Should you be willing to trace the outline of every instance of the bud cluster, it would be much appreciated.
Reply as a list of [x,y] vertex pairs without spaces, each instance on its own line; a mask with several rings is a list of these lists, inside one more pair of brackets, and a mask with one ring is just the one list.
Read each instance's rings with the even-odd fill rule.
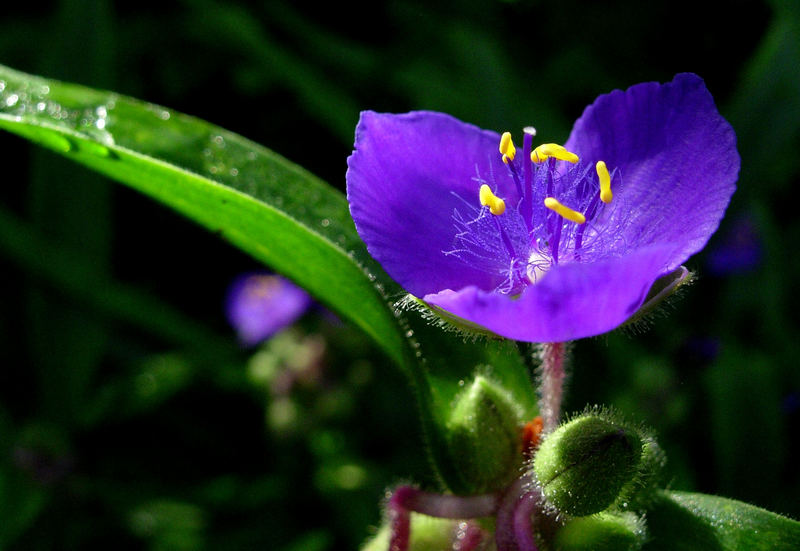
[[642,510],[657,481],[664,462],[664,455],[652,436],[640,427],[629,424],[608,411],[593,409],[575,417],[546,436],[532,461],[531,469],[545,502],[544,507],[563,522],[554,535],[554,549],[558,551],[618,550],[633,551],[640,549],[646,538],[644,520],[636,514]]

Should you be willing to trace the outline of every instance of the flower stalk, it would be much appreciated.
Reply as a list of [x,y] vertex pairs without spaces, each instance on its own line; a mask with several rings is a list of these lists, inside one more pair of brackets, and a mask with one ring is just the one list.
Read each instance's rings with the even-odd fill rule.
[[540,413],[542,417],[544,432],[550,432],[558,426],[561,412],[561,404],[563,396],[563,389],[565,374],[566,344],[562,342],[555,343],[545,343],[541,345],[539,353],[540,359]]

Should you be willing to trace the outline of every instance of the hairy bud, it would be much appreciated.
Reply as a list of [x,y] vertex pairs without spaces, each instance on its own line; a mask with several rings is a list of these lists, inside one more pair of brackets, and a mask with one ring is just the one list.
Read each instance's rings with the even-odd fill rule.
[[590,412],[577,417],[561,426],[544,439],[534,459],[533,470],[547,503],[560,513],[573,517],[580,517],[604,511],[617,504],[623,509],[628,508],[628,500],[633,498],[646,482],[654,478],[650,472],[660,467],[662,462],[660,452],[654,440],[637,428],[621,423],[606,412]]
[[447,424],[449,444],[453,459],[463,479],[474,493],[498,490],[518,476],[523,457],[521,447],[522,414],[513,401],[510,393],[497,383],[482,375],[477,375],[473,381],[457,398]]

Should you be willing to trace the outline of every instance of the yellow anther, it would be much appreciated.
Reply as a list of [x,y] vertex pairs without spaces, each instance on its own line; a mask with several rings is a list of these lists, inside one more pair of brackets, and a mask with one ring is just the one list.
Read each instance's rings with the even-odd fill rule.
[[610,175],[604,161],[598,161],[596,164],[596,171],[599,179],[600,191],[600,199],[605,203],[611,203],[613,196],[610,186]]
[[499,149],[500,152],[503,156],[503,162],[507,164],[509,161],[513,161],[516,153],[516,149],[513,143],[512,138],[510,132],[504,132],[501,137]]
[[480,202],[482,206],[488,206],[491,213],[495,215],[500,215],[504,213],[505,209],[505,202],[493,193],[488,185],[484,184],[480,186],[479,196]]
[[586,220],[584,215],[561,204],[559,201],[552,197],[548,197],[544,199],[544,204],[548,209],[552,210],[564,218],[578,224],[583,224]]
[[567,161],[573,164],[579,162],[579,157],[575,154],[567,150],[563,146],[552,143],[547,143],[536,147],[531,153],[531,161],[538,163],[542,162],[550,157],[560,160]]

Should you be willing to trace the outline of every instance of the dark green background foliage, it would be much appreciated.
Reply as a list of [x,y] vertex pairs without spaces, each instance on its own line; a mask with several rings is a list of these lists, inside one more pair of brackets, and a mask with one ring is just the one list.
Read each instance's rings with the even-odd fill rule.
[[[564,141],[572,122],[596,95],[646,80],[666,81],[681,70],[700,73],[738,135],[742,162],[741,182],[719,234],[690,264],[699,279],[642,332],[626,331],[576,343],[567,398],[568,411],[599,402],[654,427],[669,458],[670,487],[733,497],[795,517],[799,517],[800,345],[794,287],[800,276],[795,195],[800,175],[800,14],[794,1],[750,2],[700,2],[682,5],[671,2],[392,2],[363,5],[189,1],[175,3],[68,0],[4,6],[0,29],[0,63],[23,71],[117,91],[200,117],[264,144],[343,190],[345,167],[359,110],[435,109],[498,131],[535,124],[543,141]],[[76,549],[102,545],[116,549],[354,549],[377,521],[384,489],[402,480],[434,486],[406,379],[359,331],[316,312],[258,353],[238,348],[221,312],[225,287],[236,274],[259,266],[225,242],[150,200],[5,133],[0,136],[0,158],[6,167],[0,187],[0,507],[0,547],[11,549]],[[738,218],[753,220],[762,246],[761,262],[750,270],[716,276],[706,261]],[[288,390],[267,383],[264,366],[296,364],[303,353],[312,355],[307,379]]]

